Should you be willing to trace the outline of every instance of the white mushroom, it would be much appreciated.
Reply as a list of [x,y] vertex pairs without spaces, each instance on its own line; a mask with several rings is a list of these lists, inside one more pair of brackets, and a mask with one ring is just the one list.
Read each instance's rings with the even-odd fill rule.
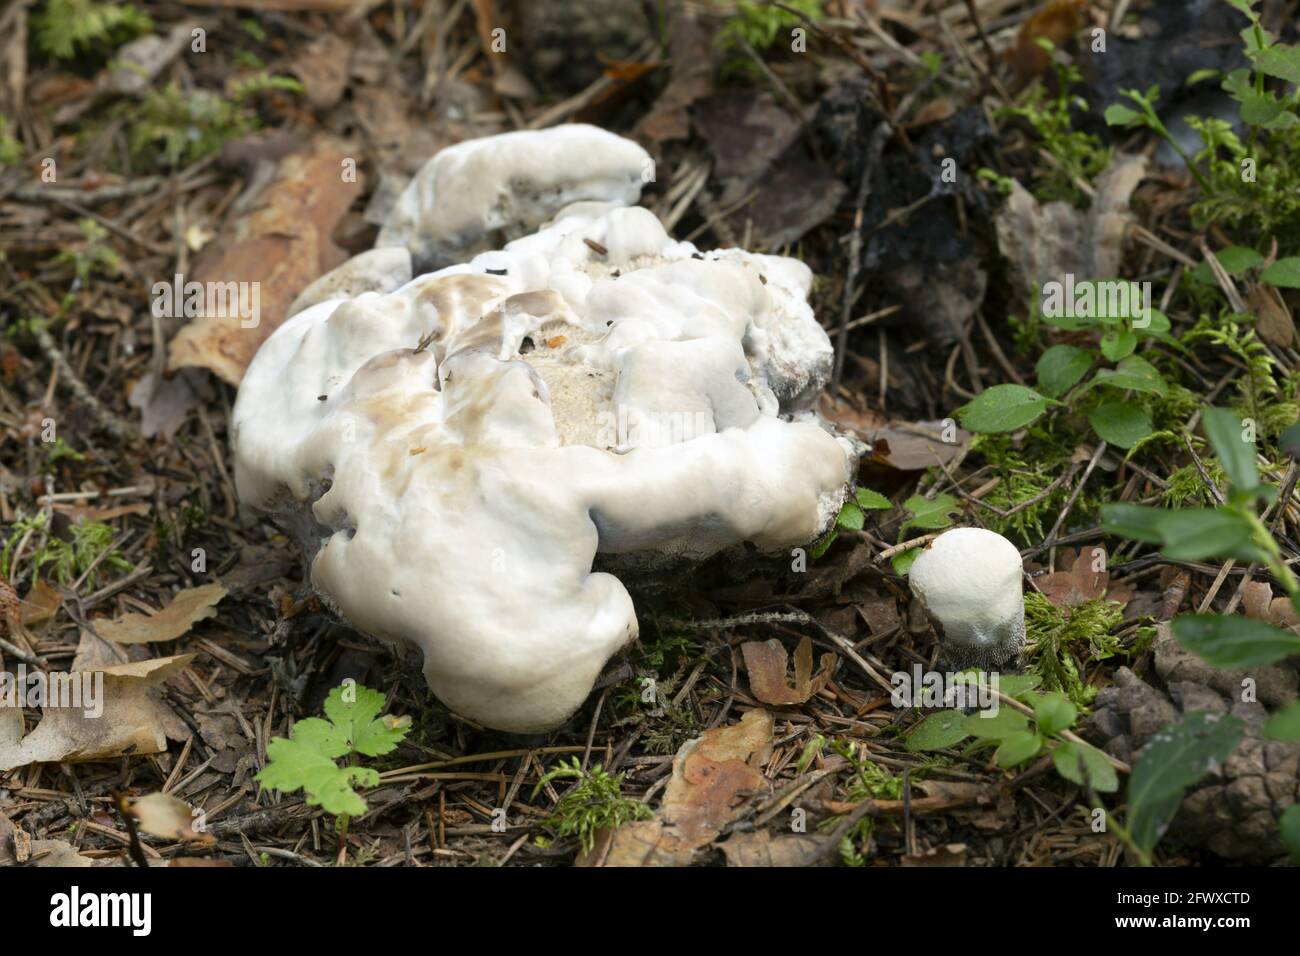
[[591,570],[597,552],[620,558],[618,565],[701,559],[746,541],[770,551],[806,543],[831,524],[842,503],[857,450],[802,407],[826,380],[832,349],[806,301],[812,274],[798,261],[730,250],[702,255],[691,244],[672,240],[650,211],[585,201],[569,208],[543,229],[469,261],[416,279],[393,292],[318,303],[290,318],[265,342],[245,374],[233,415],[237,486],[242,500],[293,524],[313,558],[311,581],[326,603],[358,628],[378,637],[411,641],[424,651],[424,672],[433,691],[457,712],[493,728],[525,732],[556,727],[580,706],[607,659],[638,632],[632,600],[618,577]]
[[579,201],[597,201],[629,206],[637,201],[643,184],[653,177],[653,164],[648,154],[637,144],[590,125],[572,124],[541,131],[520,131],[462,142],[437,153],[421,168],[396,201],[377,237],[377,247],[402,246],[409,249],[418,268],[443,267],[484,249],[495,231],[505,231],[510,239],[537,228],[563,208]]
[[1023,562],[1017,549],[1006,537],[981,528],[954,528],[937,537],[914,562],[908,574],[911,589],[930,615],[948,660],[957,670],[972,667],[995,669],[1015,658],[1023,647],[1025,636],[1023,592]]

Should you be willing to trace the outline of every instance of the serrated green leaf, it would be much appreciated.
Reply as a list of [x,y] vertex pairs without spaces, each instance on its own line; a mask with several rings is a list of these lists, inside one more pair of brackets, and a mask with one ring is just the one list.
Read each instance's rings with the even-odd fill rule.
[[1110,401],[1102,404],[1089,413],[1088,418],[1091,425],[1096,434],[1110,444],[1126,450],[1131,448],[1154,431],[1154,426],[1150,418],[1140,406],[1129,402],[1119,401]]
[[1173,620],[1172,627],[1180,645],[1203,658],[1214,667],[1236,669],[1272,663],[1293,654],[1300,653],[1300,636],[1258,620],[1243,617],[1205,614],[1201,615],[1182,615]]
[[327,697],[324,706],[326,716],[345,733],[353,751],[368,756],[379,756],[391,752],[406,736],[407,728],[403,726],[391,726],[378,718],[385,704],[385,697],[382,693],[359,685],[350,684],[334,688]]
[[837,526],[845,529],[857,531],[863,529],[865,518],[862,509],[853,501],[845,501],[837,518]]
[[308,805],[320,806],[331,814],[356,816],[365,813],[366,804],[350,785],[355,782],[365,786],[377,786],[379,776],[373,770],[357,767],[341,767],[311,744],[296,739],[274,738],[267,745],[268,764],[255,778],[264,786],[285,792],[304,789]]
[[1300,85],[1300,47],[1276,44],[1256,53],[1253,59],[1255,67],[1263,74],[1285,80],[1293,84]]
[[1069,741],[1063,741],[1054,748],[1051,754],[1058,773],[1065,779],[1082,786],[1089,786],[1097,792],[1112,793],[1119,789],[1119,781],[1115,769],[1105,755],[1094,747]]
[[1143,358],[1133,355],[1124,359],[1113,369],[1100,369],[1089,384],[1094,385],[1153,394],[1163,397],[1167,391],[1166,383],[1160,373]]
[[858,488],[855,493],[855,499],[860,508],[867,510],[880,510],[892,508],[892,502],[884,496],[874,491],[864,488]]
[[953,496],[941,493],[931,500],[919,495],[911,496],[904,504],[905,509],[913,515],[903,526],[903,530],[914,527],[926,530],[938,530],[950,526],[953,521],[952,515],[957,509],[957,503]]
[[959,710],[945,709],[928,716],[916,725],[908,735],[905,742],[906,750],[913,752],[922,752],[946,749],[953,746],[969,735],[964,726],[965,715]]
[[1197,712],[1188,715],[1179,722],[1157,732],[1141,752],[1130,777],[1127,789],[1128,825],[1135,842],[1148,853],[1154,847],[1178,808],[1186,788],[1196,783],[1215,766],[1224,763],[1236,748],[1244,729],[1243,722],[1231,716]]
[[1260,273],[1260,280],[1281,288],[1300,288],[1300,257],[1287,257],[1277,261]]
[[1076,706],[1063,694],[1058,691],[1043,695],[1034,704],[1034,715],[1040,734],[1055,734],[1072,726],[1078,714]]
[[1001,705],[996,712],[984,711],[967,715],[964,720],[964,728],[969,735],[980,739],[1000,741],[1015,733],[1028,731],[1028,717],[1009,707]]
[[1092,357],[1086,350],[1066,344],[1059,344],[1048,348],[1036,363],[1035,370],[1038,384],[1045,395],[1052,398],[1059,398],[1080,381],[1092,365]]
[[1001,384],[987,389],[970,402],[958,409],[957,414],[964,429],[982,433],[998,433],[1016,430],[1032,422],[1043,413],[1052,400],[1025,386],[1014,384]]
[[1295,701],[1276,713],[1263,725],[1263,736],[1268,739],[1283,741],[1300,741],[1300,701]]
[[1251,490],[1259,485],[1259,475],[1256,460],[1257,452],[1255,442],[1244,440],[1245,432],[1242,421],[1236,413],[1226,409],[1211,407],[1204,409],[1202,420],[1204,431],[1232,486],[1239,490]]
[[1003,740],[995,755],[995,759],[999,768],[1008,769],[1017,766],[1033,758],[1041,751],[1044,741],[1038,734],[1026,731],[1013,734]]
[[1166,509],[1127,503],[1115,503],[1102,506],[1102,526],[1108,533],[1152,544],[1161,544],[1164,539],[1158,528],[1160,520],[1170,512]]

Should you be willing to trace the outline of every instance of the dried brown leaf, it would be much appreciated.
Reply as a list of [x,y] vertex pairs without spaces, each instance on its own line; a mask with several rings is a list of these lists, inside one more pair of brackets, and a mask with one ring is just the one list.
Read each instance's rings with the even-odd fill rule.
[[110,621],[97,621],[95,625],[100,637],[122,644],[149,643],[173,640],[184,635],[199,621],[217,616],[215,606],[228,592],[220,585],[212,584],[178,592],[167,606],[151,616],[132,612]]

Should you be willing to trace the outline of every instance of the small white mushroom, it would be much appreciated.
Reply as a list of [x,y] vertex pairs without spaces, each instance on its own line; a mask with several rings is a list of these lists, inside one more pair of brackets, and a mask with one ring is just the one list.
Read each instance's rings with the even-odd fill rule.
[[911,589],[931,617],[949,662],[957,669],[972,667],[996,669],[1016,657],[1023,647],[1025,636],[1023,590],[1023,563],[1017,548],[1002,535],[981,528],[956,528],[939,535],[914,562],[908,574]]

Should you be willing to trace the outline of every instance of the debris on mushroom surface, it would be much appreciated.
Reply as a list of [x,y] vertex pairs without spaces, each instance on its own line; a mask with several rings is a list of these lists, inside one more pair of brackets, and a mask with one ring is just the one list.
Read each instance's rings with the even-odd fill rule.
[[995,669],[1014,659],[1023,648],[1025,637],[1023,590],[1023,562],[1016,547],[1000,534],[981,528],[954,528],[938,536],[914,562],[908,574],[911,589],[931,617],[948,661],[959,670],[971,667]]
[[[807,543],[834,522],[856,460],[856,444],[833,434],[810,407],[830,372],[832,347],[807,303],[812,273],[796,260],[727,249],[701,255],[692,244],[672,240],[651,211],[620,204],[637,198],[635,189],[609,201],[571,204],[535,233],[382,293],[318,303],[289,318],[263,345],[244,377],[233,416],[237,487],[242,500],[295,526],[312,555],[311,582],[331,608],[367,634],[419,645],[431,689],[452,709],[488,727],[525,733],[557,727],[581,705],[607,659],[638,633],[632,599],[617,576],[591,570],[596,551],[642,563],[701,559],[746,541],[769,552]],[[532,219],[537,207],[476,189],[482,172],[463,158],[482,155],[534,183],[546,180],[573,136],[568,127],[522,137],[515,133],[455,147],[457,161],[430,160],[440,189],[459,190],[457,220],[511,230]],[[590,194],[577,180],[557,189],[566,197]],[[431,235],[421,219],[411,234]]]
[[403,246],[409,249],[417,268],[443,267],[463,260],[466,256],[489,248],[493,232],[503,231],[512,239],[537,228],[562,208],[580,201],[597,201],[628,205],[637,202],[643,184],[653,177],[653,161],[638,144],[590,125],[573,124],[540,131],[520,131],[465,141],[438,152],[420,169],[399,197],[378,234],[377,247]]

